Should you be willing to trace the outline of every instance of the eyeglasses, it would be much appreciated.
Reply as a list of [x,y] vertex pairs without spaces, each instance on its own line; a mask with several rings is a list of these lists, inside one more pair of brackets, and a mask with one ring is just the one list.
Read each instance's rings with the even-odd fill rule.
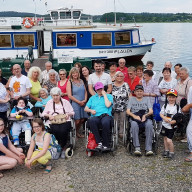
[[0,124],[0,127],[4,126],[4,124]]
[[116,77],[125,77],[123,76],[119,76],[119,75]]
[[33,129],[37,129],[41,127],[42,126],[33,126]]

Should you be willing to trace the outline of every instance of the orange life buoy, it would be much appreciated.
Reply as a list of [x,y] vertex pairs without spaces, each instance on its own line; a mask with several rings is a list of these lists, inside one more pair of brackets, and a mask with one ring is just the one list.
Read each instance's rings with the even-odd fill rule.
[[34,23],[31,18],[27,17],[23,19],[23,24],[26,28],[30,28],[34,26]]

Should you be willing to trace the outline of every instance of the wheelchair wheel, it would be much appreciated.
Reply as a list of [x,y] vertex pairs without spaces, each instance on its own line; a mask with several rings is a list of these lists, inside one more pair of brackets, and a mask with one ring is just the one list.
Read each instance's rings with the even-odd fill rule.
[[91,151],[86,151],[88,157],[89,157],[93,156],[93,152]]
[[152,149],[155,155],[159,154],[158,153],[158,140],[159,134],[155,132],[154,135],[152,146]]
[[134,152],[134,150],[133,143],[130,142],[130,140],[127,144],[126,148],[127,152],[129,152],[132,156]]
[[124,121],[124,125],[123,138],[123,144],[126,148],[128,136],[128,125],[125,119]]
[[74,150],[76,147],[76,129],[75,124],[76,123],[72,122],[74,120],[71,121],[71,125],[70,138],[70,143],[73,147]]

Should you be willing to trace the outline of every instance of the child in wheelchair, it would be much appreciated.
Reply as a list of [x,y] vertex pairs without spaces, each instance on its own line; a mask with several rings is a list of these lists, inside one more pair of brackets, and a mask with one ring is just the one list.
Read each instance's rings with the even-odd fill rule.
[[177,92],[177,91],[173,89],[169,89],[167,93],[167,100],[161,109],[160,115],[163,120],[162,123],[162,127],[161,134],[163,135],[164,141],[164,149],[165,147],[163,154],[162,154],[164,158],[168,158],[173,159],[174,157],[174,147],[172,139],[174,135],[174,133],[176,129],[174,128],[176,124],[176,120],[174,120],[174,115],[175,115],[182,112],[181,111],[180,107],[176,104]]
[[19,136],[22,131],[25,132],[25,141],[28,146],[30,144],[31,136],[31,131],[32,129],[29,120],[25,117],[29,117],[33,116],[33,114],[31,110],[27,105],[27,99],[26,101],[23,97],[19,97],[17,101],[17,105],[11,110],[10,117],[15,118],[13,122],[13,124],[11,130],[11,134],[13,138],[14,145],[19,145]]

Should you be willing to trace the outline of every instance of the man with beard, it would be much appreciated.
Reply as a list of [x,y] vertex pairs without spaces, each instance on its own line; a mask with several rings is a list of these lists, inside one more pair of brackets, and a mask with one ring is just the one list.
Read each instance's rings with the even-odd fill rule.
[[94,66],[95,72],[90,75],[89,74],[88,85],[89,91],[91,95],[95,95],[95,92],[93,88],[97,82],[102,82],[104,86],[104,90],[109,94],[111,93],[112,89],[112,83],[110,75],[102,71],[102,67],[103,61],[101,60],[97,60],[94,62]]

